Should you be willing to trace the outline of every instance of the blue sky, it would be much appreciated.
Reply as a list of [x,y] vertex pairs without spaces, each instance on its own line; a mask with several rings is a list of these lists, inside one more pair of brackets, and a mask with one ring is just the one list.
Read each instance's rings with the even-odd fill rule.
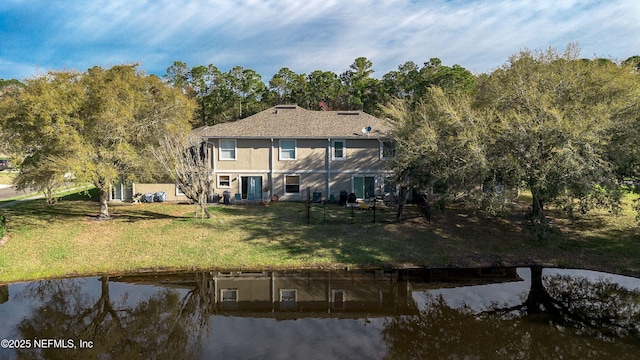
[[378,78],[408,60],[420,65],[433,57],[440,58],[445,65],[459,64],[475,73],[489,72],[505,63],[510,55],[524,49],[565,48],[569,42],[577,42],[585,58],[603,57],[621,60],[640,53],[640,2],[636,0],[585,1],[559,0],[432,1],[406,0],[240,0],[236,1],[218,0],[167,1],[111,0],[100,1],[2,0],[0,4],[0,78],[26,78],[51,70],[75,69],[83,71],[95,65],[106,67],[123,63],[138,62],[144,71],[162,76],[176,59],[185,62],[190,66],[214,64],[224,72],[237,65],[257,71],[266,83],[281,67],[288,67],[298,73],[309,73],[315,70],[330,70],[339,74],[346,71],[355,58],[363,56],[371,60]]

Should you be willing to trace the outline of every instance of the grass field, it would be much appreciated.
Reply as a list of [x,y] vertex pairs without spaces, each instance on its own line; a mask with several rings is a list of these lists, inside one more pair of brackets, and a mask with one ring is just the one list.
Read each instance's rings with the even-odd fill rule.
[[[56,277],[166,270],[223,269],[258,269],[427,266],[434,267],[521,266],[533,265],[575,267],[640,276],[640,232],[627,197],[623,214],[615,216],[601,211],[571,221],[551,212],[554,233],[549,240],[539,241],[530,233],[521,211],[508,218],[485,218],[457,206],[433,212],[431,224],[417,216],[403,223],[393,223],[394,209],[377,209],[375,224],[370,211],[350,210],[333,205],[312,207],[309,219],[306,203],[273,203],[269,205],[211,206],[212,220],[194,219],[194,205],[164,203],[111,206],[112,220],[97,220],[98,205],[84,196],[72,195],[49,207],[42,200],[30,201],[0,210],[6,215],[9,239],[0,248],[0,283]],[[417,210],[408,207],[409,214],[418,214]]]
[[0,184],[12,184],[14,179],[16,175],[17,174],[8,170],[2,170],[4,171],[0,171]]

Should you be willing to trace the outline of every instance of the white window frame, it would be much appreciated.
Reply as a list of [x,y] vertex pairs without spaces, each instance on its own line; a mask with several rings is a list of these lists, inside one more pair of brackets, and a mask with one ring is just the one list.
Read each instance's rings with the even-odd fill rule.
[[[279,142],[279,160],[282,161],[292,161],[297,159],[297,140],[293,139],[280,139]],[[285,158],[283,155],[283,142],[293,142],[293,158]],[[288,152],[291,149],[287,149]]]
[[[219,160],[222,161],[235,161],[237,158],[237,141],[234,139],[220,139],[218,148],[219,154]],[[225,153],[222,151],[229,151],[228,147],[223,149],[223,142],[233,142],[233,158],[229,157],[226,157]]]
[[[347,148],[345,139],[335,139],[337,140],[332,140],[332,147],[331,152],[332,160],[345,160],[346,158],[346,148]],[[336,142],[342,143],[342,157],[337,157],[336,154],[336,145],[335,147]]]
[[175,189],[175,195],[178,196],[185,196],[185,195],[180,186],[180,184],[176,184]]
[[[390,140],[385,140],[387,141],[380,141],[380,159],[383,160],[387,160],[391,159],[396,156],[397,147],[396,146],[394,142]],[[384,155],[385,143],[393,144],[394,148],[394,152],[392,156],[390,157],[385,157]]]
[[[302,178],[300,174],[284,174],[283,180],[284,188],[284,194],[287,195],[300,195],[302,192],[302,188],[301,183]],[[298,192],[288,192],[287,189],[287,177],[298,177]]]
[[[231,175],[229,174],[218,174],[217,177],[217,188],[230,189],[231,187],[231,181],[232,183]],[[228,177],[228,185],[222,185],[221,182],[221,177]]]
[[[291,302],[297,303],[297,289],[279,289],[279,298],[280,302]],[[294,299],[291,301],[292,300],[287,300],[285,301],[283,298],[283,292],[291,292],[289,291],[293,291],[294,295]]]
[[[227,289],[220,289],[220,302],[226,302],[224,303],[234,302],[238,303],[238,289],[233,288],[229,288]],[[224,293],[228,291],[236,293],[235,294],[235,300],[225,300],[224,297]]]
[[[298,294],[296,289],[279,289],[279,298],[280,310],[286,310],[290,311],[292,310],[296,310],[297,308],[298,297],[297,296]],[[283,292],[289,292],[292,291],[294,296],[293,295],[293,300],[286,300],[286,302],[283,298]]]

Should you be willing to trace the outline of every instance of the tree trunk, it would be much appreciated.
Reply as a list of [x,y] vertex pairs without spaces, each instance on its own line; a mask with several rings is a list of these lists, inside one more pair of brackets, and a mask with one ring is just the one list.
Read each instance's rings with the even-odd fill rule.
[[205,194],[201,194],[199,197],[198,205],[199,205],[204,215],[207,219],[210,219],[211,218],[211,214],[208,209],[207,206],[207,195]]
[[398,208],[396,220],[400,222],[404,221],[404,209],[406,194],[406,188],[403,186],[399,186],[398,203]]
[[543,268],[538,266],[530,266],[531,276],[531,282],[529,294],[524,304],[527,308],[527,312],[530,314],[538,314],[544,312],[549,307],[550,301],[550,297],[545,288],[542,281],[542,272]]
[[200,218],[201,216],[205,217],[210,220],[211,214],[207,208],[207,195],[204,193],[193,191],[193,193],[187,194],[187,198],[191,200],[196,207],[196,211],[194,213],[195,218]]
[[531,205],[533,223],[537,225],[541,225],[545,228],[549,227],[549,222],[547,221],[547,217],[544,212],[544,200],[538,196],[537,197],[534,193],[533,197],[533,201]]
[[532,209],[532,221],[533,225],[539,227],[540,232],[539,235],[540,238],[545,239],[549,236],[549,224],[544,211],[544,201],[537,195],[533,194]]
[[103,219],[109,219],[110,217],[108,207],[108,191],[103,189],[99,189],[98,188],[99,192],[100,212],[98,216],[98,218]]
[[532,212],[534,219],[536,219],[541,223],[543,223],[545,218],[544,209],[544,204],[543,200],[538,197],[537,195],[533,194],[532,199]]

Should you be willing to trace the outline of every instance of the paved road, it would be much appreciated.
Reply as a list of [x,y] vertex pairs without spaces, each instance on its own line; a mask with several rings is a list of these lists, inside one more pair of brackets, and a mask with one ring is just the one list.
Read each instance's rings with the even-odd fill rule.
[[9,185],[0,184],[0,200],[4,200],[10,198],[27,194],[27,192],[23,191],[17,191],[13,186]]
[[[14,187],[10,185],[0,184],[0,201],[18,196],[24,195],[29,193],[25,191],[17,191]],[[38,195],[34,195],[33,197],[25,198],[15,201],[11,201],[4,203],[0,204],[0,208],[14,205],[20,202],[37,198],[42,197],[42,194]]]
[[[13,186],[0,184],[0,201],[14,197],[18,196],[22,196],[31,193],[26,191],[17,191]],[[0,208],[5,207],[11,206],[21,202],[26,201],[43,198],[45,196],[41,193],[33,193],[33,195],[28,197],[23,198],[19,200],[11,201],[0,204]],[[86,189],[86,187],[78,186],[80,187],[68,188],[63,189],[60,191],[81,191]]]

